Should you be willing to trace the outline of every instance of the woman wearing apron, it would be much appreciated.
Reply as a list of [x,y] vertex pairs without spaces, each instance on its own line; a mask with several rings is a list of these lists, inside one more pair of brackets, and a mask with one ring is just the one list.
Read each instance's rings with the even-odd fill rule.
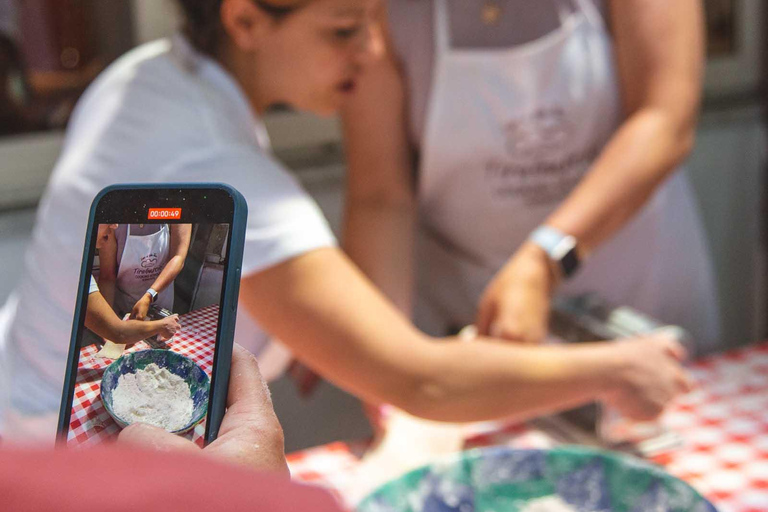
[[[469,2],[392,0],[389,7],[394,52],[400,60],[404,95],[389,92],[390,102],[381,101],[377,83],[398,81],[393,62],[372,68],[344,115],[351,164],[346,244],[355,261],[403,307],[409,307],[410,265],[402,264],[415,251],[416,324],[432,334],[442,334],[474,322],[482,333],[533,343],[545,337],[551,295],[595,293],[616,305],[627,305],[693,332],[699,352],[713,349],[719,334],[716,296],[706,242],[686,175],[677,168],[691,148],[699,97],[702,62],[702,10],[698,0],[609,1],[603,10],[592,0]],[[417,185],[413,188],[408,168],[406,125],[419,153]],[[415,245],[410,234],[415,218],[419,229]],[[411,111],[408,123],[399,112],[406,103]],[[384,134],[373,137],[368,126]]]
[[174,287],[173,282],[183,268],[189,247],[191,236],[191,225],[187,224],[134,225],[130,224],[118,227],[114,234],[100,251],[100,265],[99,284],[108,302],[113,298],[112,304],[119,317],[129,312],[132,318],[143,320],[151,304],[172,311],[174,302]]

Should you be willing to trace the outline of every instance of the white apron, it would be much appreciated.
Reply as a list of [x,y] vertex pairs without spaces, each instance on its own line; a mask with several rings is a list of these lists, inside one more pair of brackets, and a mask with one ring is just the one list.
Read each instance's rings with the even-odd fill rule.
[[[129,224],[126,231],[126,238],[119,264],[115,295],[115,309],[120,316],[130,312],[135,304],[148,290],[162,271],[169,259],[170,247],[170,230],[167,224],[163,225],[161,229],[155,233],[148,235],[131,235],[131,225]],[[174,300],[174,286],[171,282],[163,291],[159,292],[154,303],[158,306],[172,311]]]
[[[508,49],[451,49],[446,0],[435,0],[435,68],[423,143],[419,182],[419,211],[421,227],[415,318],[421,328],[435,335],[474,322],[478,303],[485,286],[533,230],[546,219],[578,183],[623,120],[611,41],[600,13],[591,0],[577,0],[575,13],[561,9],[561,28],[535,41]],[[682,325],[695,335],[699,349],[709,349],[716,342],[719,328],[715,290],[707,248],[688,181],[682,172],[675,172],[631,222],[593,253],[578,273],[558,290],[563,294],[596,293],[615,304],[632,306],[664,321]]]

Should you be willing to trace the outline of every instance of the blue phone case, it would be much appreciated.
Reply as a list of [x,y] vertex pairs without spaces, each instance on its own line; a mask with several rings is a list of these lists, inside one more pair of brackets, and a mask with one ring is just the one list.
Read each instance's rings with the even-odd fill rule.
[[232,198],[234,206],[227,253],[229,262],[225,270],[223,279],[224,285],[220,306],[217,340],[210,386],[209,407],[204,441],[206,445],[216,439],[226,407],[233,346],[247,215],[247,204],[245,198],[233,187],[220,183],[163,183],[161,184],[119,184],[106,187],[97,194],[92,203],[89,215],[77,294],[77,300],[74,315],[57,431],[58,442],[65,444],[68,431],[79,357],[79,327],[82,323],[81,316],[85,314],[89,281],[89,271],[95,250],[93,246],[92,234],[99,202],[108,194],[117,191],[155,190],[162,189],[176,190],[205,189],[216,189],[224,191]]

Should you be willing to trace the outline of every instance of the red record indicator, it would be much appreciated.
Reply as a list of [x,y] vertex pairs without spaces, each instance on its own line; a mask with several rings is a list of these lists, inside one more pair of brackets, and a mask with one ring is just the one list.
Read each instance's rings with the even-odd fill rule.
[[181,208],[150,208],[148,211],[148,220],[179,220],[181,216]]

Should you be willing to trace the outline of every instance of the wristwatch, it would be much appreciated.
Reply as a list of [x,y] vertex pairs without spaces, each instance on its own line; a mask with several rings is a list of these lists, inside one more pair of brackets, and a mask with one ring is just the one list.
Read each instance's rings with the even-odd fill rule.
[[580,258],[578,252],[576,238],[570,235],[564,233],[555,228],[546,225],[542,225],[535,229],[529,237],[529,240],[540,247],[546,252],[558,275],[565,278],[571,277],[576,272],[580,265]]
[[149,294],[151,298],[151,303],[154,303],[158,294],[159,293],[155,290],[151,288],[149,288],[146,292],[146,294]]

